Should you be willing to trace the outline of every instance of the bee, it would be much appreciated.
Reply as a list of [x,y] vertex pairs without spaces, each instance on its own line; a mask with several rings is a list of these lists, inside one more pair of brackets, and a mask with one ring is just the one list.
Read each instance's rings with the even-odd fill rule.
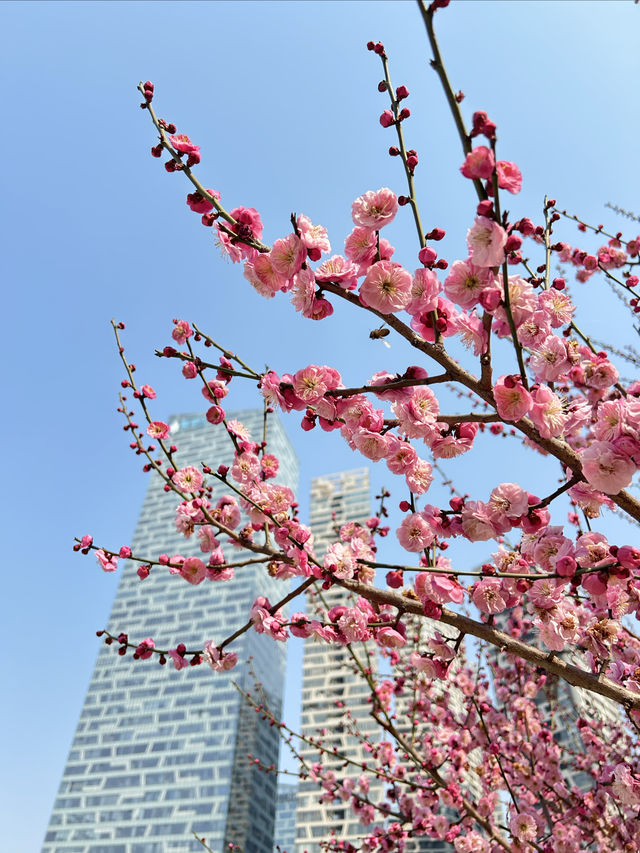
[[383,325],[369,332],[370,339],[375,340],[381,340],[384,345],[388,348],[390,348],[390,344],[384,339],[390,334],[390,329]]

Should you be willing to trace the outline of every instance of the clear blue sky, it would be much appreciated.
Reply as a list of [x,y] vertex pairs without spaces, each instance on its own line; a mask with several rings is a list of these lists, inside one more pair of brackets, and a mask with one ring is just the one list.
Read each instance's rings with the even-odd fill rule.
[[[156,415],[201,408],[202,400],[170,364],[154,359],[153,349],[168,342],[172,316],[195,320],[259,369],[267,362],[279,372],[316,362],[333,362],[349,384],[364,382],[376,368],[402,369],[416,360],[397,343],[389,351],[367,337],[374,322],[341,309],[327,322],[295,321],[285,298],[267,303],[251,291],[238,269],[222,261],[208,232],[185,205],[186,183],[148,155],[155,138],[135,87],[141,78],[155,81],[158,111],[202,146],[204,185],[220,190],[228,209],[242,203],[262,211],[267,242],[287,233],[292,209],[329,227],[335,252],[350,229],[350,204],[358,194],[384,185],[403,192],[399,164],[385,153],[393,138],[377,124],[385,99],[375,90],[381,67],[364,46],[368,39],[385,41],[395,81],[411,89],[407,142],[421,155],[417,178],[425,226],[446,228],[445,257],[464,257],[464,236],[474,213],[471,186],[457,173],[461,153],[435,74],[429,69],[426,37],[412,2],[57,2],[0,4],[3,158],[0,179],[5,300],[4,413],[2,422],[4,575],[1,619],[3,659],[0,849],[12,853],[38,851],[97,652],[94,632],[107,618],[117,581],[71,551],[73,536],[91,531],[99,542],[114,545],[129,541],[146,484],[115,413],[121,375],[108,321],[112,316],[127,322],[126,345],[140,377],[158,390]],[[608,200],[638,211],[637,104],[639,8],[630,2],[481,2],[455,2],[438,17],[440,39],[454,86],[465,91],[464,113],[485,108],[498,124],[501,157],[519,162],[525,190],[511,205],[518,216],[537,212],[545,192],[589,220],[625,225],[603,208]],[[304,500],[310,476],[361,464],[337,438],[299,432],[296,419],[289,422],[302,463]],[[408,268],[415,264],[416,240],[406,210],[387,235]],[[230,401],[239,408],[253,403],[252,389],[239,386]]]

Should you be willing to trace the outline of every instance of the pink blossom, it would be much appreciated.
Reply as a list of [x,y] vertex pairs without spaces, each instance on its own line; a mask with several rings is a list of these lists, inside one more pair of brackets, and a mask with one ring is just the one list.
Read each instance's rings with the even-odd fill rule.
[[351,550],[348,545],[341,543],[333,543],[327,550],[324,560],[324,567],[339,579],[349,579],[354,577],[357,565]]
[[169,136],[169,142],[176,151],[190,155],[198,154],[200,150],[199,146],[195,145],[186,134],[177,134]]
[[636,467],[632,460],[625,454],[617,450],[611,442],[596,441],[581,453],[581,459],[583,472],[589,484],[606,494],[614,495],[631,484]]
[[514,521],[518,519],[528,511],[528,493],[518,485],[514,483],[502,483],[492,490],[488,505],[496,512],[505,516]]
[[435,538],[435,535],[424,517],[418,513],[412,513],[405,517],[396,532],[401,546],[406,550],[412,552],[419,552],[430,546]]
[[[204,214],[209,212],[213,209],[214,205],[210,200],[197,191],[196,192],[187,194],[187,204],[193,212]],[[211,189],[206,189],[206,193],[220,201],[221,196],[218,191]]]
[[368,626],[368,619],[365,613],[358,607],[347,608],[337,621],[337,625],[340,631],[349,643],[365,641],[371,638],[371,632]]
[[398,264],[390,261],[379,261],[371,266],[360,289],[360,300],[362,304],[384,314],[397,312],[401,310],[407,305],[411,298],[412,276]]
[[152,421],[147,428],[147,434],[155,439],[161,440],[167,438],[170,432],[168,424],[161,421]]
[[153,650],[155,647],[155,642],[150,636],[140,642],[134,653],[134,658],[143,660],[151,658],[153,655]]
[[238,654],[222,651],[211,641],[204,644],[204,658],[209,665],[214,671],[219,672],[230,670],[236,666],[238,659]]
[[480,541],[484,541],[496,537],[496,529],[494,525],[494,514],[490,506],[480,501],[467,501],[461,511],[461,524],[463,533],[466,538],[473,542]]
[[188,322],[181,320],[176,320],[174,323],[174,328],[172,332],[172,336],[174,340],[181,345],[185,343],[187,339],[193,335],[193,332]]
[[335,283],[347,290],[353,290],[357,285],[358,269],[354,264],[340,255],[334,255],[325,261],[314,271],[315,277],[317,282],[330,282]]
[[549,318],[549,321],[552,328],[558,328],[570,322],[576,309],[567,293],[559,291],[554,288],[542,292],[538,298],[541,306]]
[[427,492],[433,480],[432,467],[426,460],[418,459],[415,464],[414,469],[406,473],[405,477],[408,487],[413,494],[420,495]]
[[531,395],[521,383],[520,379],[509,376],[501,376],[493,389],[494,396],[498,413],[504,421],[516,422],[526,416],[533,403]]
[[377,249],[377,244],[376,233],[369,228],[359,227],[355,227],[345,240],[345,254],[349,260],[359,265],[365,264],[369,265],[374,260]]
[[498,178],[498,186],[513,194],[519,193],[522,186],[522,175],[520,170],[515,163],[507,161],[498,161],[496,167]]
[[392,648],[398,648],[406,645],[406,638],[397,630],[389,626],[385,626],[377,630],[375,634],[376,640],[380,645]]
[[418,459],[417,451],[411,444],[405,441],[390,436],[388,437],[387,460],[387,466],[392,473],[397,474],[405,474],[414,468]]
[[238,207],[230,211],[230,216],[235,220],[233,224],[226,221],[216,223],[217,236],[220,246],[229,256],[234,263],[244,259],[254,261],[258,255],[258,251],[243,241],[260,240],[263,230],[263,225],[258,212],[253,208]]
[[543,385],[534,390],[532,394],[533,403],[529,415],[542,437],[547,438],[558,437],[562,435],[567,420],[562,401],[551,389]]
[[484,327],[481,319],[474,313],[467,314],[463,312],[455,318],[453,326],[456,330],[462,344],[468,349],[472,349],[474,355],[479,356],[486,352],[488,341],[488,334]]
[[464,308],[471,308],[478,304],[479,298],[483,290],[494,285],[495,276],[489,267],[477,267],[470,261],[456,261],[452,264],[449,274],[445,280],[444,285],[445,294],[455,303]]
[[196,585],[200,584],[205,579],[205,565],[203,561],[196,557],[188,557],[181,566],[180,571],[181,576],[191,584]]
[[531,358],[531,367],[537,380],[547,382],[555,381],[570,368],[565,342],[556,335],[549,335],[536,349]]
[[202,486],[203,481],[203,477],[200,471],[196,468],[192,466],[187,466],[175,472],[172,476],[172,480],[181,491],[195,492],[199,491]]
[[331,248],[326,227],[319,225],[314,225],[308,217],[301,213],[297,218],[297,225],[301,239],[305,246],[312,260],[318,260],[321,254],[330,252]]
[[377,461],[385,457],[388,452],[388,441],[386,437],[363,428],[358,428],[353,435],[353,441],[356,448],[367,458],[373,461]]
[[398,209],[398,203],[397,196],[389,188],[383,188],[375,192],[369,191],[355,200],[352,205],[352,217],[355,225],[361,226],[377,230],[391,222],[394,218]]
[[189,667],[189,661],[185,658],[184,653],[180,653],[177,649],[170,649],[167,653],[170,658],[172,659],[175,669],[178,670]]
[[315,403],[322,397],[328,389],[330,384],[329,377],[326,368],[315,365],[309,365],[309,366],[296,372],[293,378],[293,386],[295,394],[307,405]]
[[495,164],[495,160],[492,150],[485,146],[476,146],[467,156],[460,170],[463,176],[470,179],[490,179],[492,175]]
[[275,455],[271,454],[264,454],[261,459],[261,465],[262,471],[266,478],[272,478],[278,475],[279,461]]
[[485,578],[476,584],[472,595],[472,599],[477,608],[484,613],[492,614],[499,613],[506,609],[506,602],[505,595],[502,588],[502,582],[496,578]]
[[446,604],[450,602],[454,602],[460,604],[464,601],[465,595],[465,590],[459,583],[452,578],[443,574],[427,572],[421,572],[416,579],[415,584],[415,591],[419,598],[423,603],[428,600],[440,604]]
[[415,271],[411,287],[411,298],[406,307],[407,312],[411,314],[417,314],[435,310],[437,307],[437,297],[442,290],[442,286],[434,272],[423,267]]
[[117,568],[117,557],[114,555],[106,552],[102,549],[96,550],[96,557],[102,569],[106,572],[114,572]]
[[533,815],[521,810],[518,812],[513,812],[510,819],[509,826],[512,833],[519,841],[528,842],[535,841],[538,833],[538,824]]
[[250,452],[244,452],[236,454],[230,474],[238,483],[249,483],[257,478],[261,469],[259,457],[255,454]]
[[507,239],[505,230],[495,222],[483,216],[479,216],[475,220],[473,225],[467,234],[467,241],[472,263],[479,267],[492,267],[499,266],[505,259],[504,247]]
[[286,237],[275,241],[272,247],[270,254],[271,263],[276,273],[284,279],[291,279],[295,274],[299,272],[306,257],[306,247],[304,243],[297,235],[292,233]]

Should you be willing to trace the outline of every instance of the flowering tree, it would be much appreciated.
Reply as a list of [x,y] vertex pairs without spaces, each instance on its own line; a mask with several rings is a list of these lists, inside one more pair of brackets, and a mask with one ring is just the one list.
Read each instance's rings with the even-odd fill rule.
[[[639,240],[589,225],[545,199],[541,218],[509,220],[504,193],[518,194],[523,179],[516,163],[499,159],[497,126],[485,112],[474,111],[470,130],[446,73],[434,31],[434,16],[449,0],[419,4],[438,76],[462,143],[461,170],[477,197],[467,216],[467,257],[450,262],[437,255],[443,229],[424,230],[414,183],[419,154],[405,142],[409,89],[393,85],[383,43],[367,44],[382,64],[381,94],[389,100],[379,122],[394,137],[389,152],[405,171],[405,196],[386,188],[365,192],[352,203],[353,230],[344,239],[344,254],[332,254],[328,231],[302,214],[291,216],[291,230],[269,246],[262,241],[263,224],[256,209],[229,205],[196,177],[200,148],[155,112],[153,83],[139,84],[144,107],[159,137],[151,153],[192,184],[186,201],[255,290],[269,300],[284,293],[304,319],[321,321],[336,310],[369,312],[382,324],[371,337],[401,336],[416,352],[403,374],[381,370],[357,387],[345,387],[338,369],[329,365],[292,365],[289,373],[260,372],[187,320],[174,320],[173,342],[160,352],[198,384],[209,405],[205,418],[233,442],[234,464],[178,467],[169,426],[152,415],[153,388],[137,382],[120,340],[123,323],[113,325],[126,374],[120,406],[133,448],[177,503],[176,520],[194,555],[132,554],[130,547],[100,547],[87,535],[74,546],[85,554],[94,551],[104,571],[115,571],[120,558],[136,561],[142,582],[152,571],[170,571],[179,583],[232,582],[235,564],[222,552],[223,539],[251,552],[255,569],[295,584],[278,602],[256,598],[243,628],[226,637],[207,638],[201,649],[157,649],[153,640],[100,632],[139,659],[171,660],[177,669],[206,662],[214,671],[231,670],[238,661],[232,641],[252,629],[280,642],[292,635],[352,647],[356,669],[368,682],[383,741],[363,740],[372,757],[365,770],[346,759],[344,778],[323,770],[321,760],[309,769],[329,799],[348,800],[363,821],[363,849],[401,849],[411,836],[437,837],[464,851],[632,851],[640,845],[640,756],[634,739],[640,722],[640,641],[631,624],[640,611],[640,550],[627,540],[610,542],[601,530],[603,508],[640,523],[640,500],[628,489],[640,464],[640,383],[622,379],[607,352],[578,326],[564,268],[574,270],[578,283],[599,275],[615,289],[633,317],[638,311]],[[275,481],[279,465],[266,440],[253,441],[239,423],[227,421],[223,404],[233,378],[257,384],[267,412],[302,413],[301,428],[336,432],[357,453],[388,468],[404,516],[395,533],[407,557],[397,564],[380,561],[389,493],[383,493],[378,513],[365,525],[343,525],[325,554],[315,551],[311,532],[298,517],[294,493]],[[470,453],[479,433],[519,438],[527,450],[557,460],[560,479],[541,496],[514,482],[496,483],[489,494],[473,496],[456,491],[446,507],[428,504],[430,485],[448,459]],[[398,263],[384,230],[402,209],[416,227],[418,258]],[[344,604],[304,613],[305,591],[343,588]],[[455,564],[445,555],[451,539],[479,543],[477,568]],[[375,644],[391,664],[385,677],[377,677],[358,660],[360,643]],[[598,238],[585,250],[557,238],[557,227],[576,223],[581,234]],[[584,715],[570,722],[563,702],[569,688],[580,688]],[[209,485],[222,482],[228,493],[214,504]],[[129,403],[132,394],[147,425],[140,429]],[[283,607],[298,598],[299,611],[286,617]],[[616,350],[618,356],[635,366],[634,351]],[[570,738],[554,737],[559,718]]]

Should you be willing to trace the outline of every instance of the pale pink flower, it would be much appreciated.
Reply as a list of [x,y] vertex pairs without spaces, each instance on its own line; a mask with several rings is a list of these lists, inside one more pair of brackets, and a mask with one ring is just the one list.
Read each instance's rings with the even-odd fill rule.
[[388,451],[388,441],[386,437],[363,428],[358,428],[353,435],[353,442],[356,448],[367,458],[373,461],[377,461],[385,457]]
[[393,411],[400,423],[399,430],[409,437],[425,437],[431,434],[436,423],[439,412],[439,405],[436,397],[432,390],[425,386],[417,386],[413,391],[412,397],[408,400],[395,401],[392,405]]
[[626,406],[625,401],[621,400],[611,400],[603,402],[598,406],[597,413],[597,420],[592,429],[593,433],[598,440],[603,441],[613,441],[619,438],[625,425]]
[[418,597],[423,603],[425,600],[434,602],[438,604],[446,604],[450,602],[454,602],[460,604],[464,601],[465,595],[465,589],[452,578],[445,575],[428,572],[422,572],[417,577],[415,583],[415,590]]
[[283,238],[276,240],[273,245],[270,254],[271,263],[273,268],[278,275],[287,280],[293,278],[294,275],[299,272],[306,257],[306,247],[304,243],[296,234],[292,233]]
[[[288,277],[280,274],[276,269],[273,262],[272,252],[259,254],[253,262],[253,273],[266,290],[275,293],[281,290],[285,292],[288,288]],[[284,259],[281,266],[285,266]],[[250,266],[247,263],[245,267]]]
[[195,492],[199,491],[203,482],[203,477],[200,471],[196,468],[192,466],[187,466],[184,468],[180,469],[173,474],[172,480],[182,491]]
[[475,219],[474,224],[467,234],[467,242],[472,263],[480,267],[492,267],[499,266],[505,259],[504,247],[507,239],[506,231],[495,222],[485,217],[480,216]]
[[520,812],[513,812],[510,818],[509,826],[512,833],[519,841],[530,842],[535,841],[538,831],[538,825],[535,819],[531,814],[521,810]]
[[515,163],[507,161],[498,161],[496,167],[498,178],[498,186],[513,194],[519,193],[522,186],[522,175],[520,169]]
[[432,467],[426,460],[418,459],[413,469],[406,473],[405,477],[408,487],[413,494],[420,495],[427,492],[433,480]]
[[352,205],[352,219],[356,225],[377,230],[391,222],[394,218],[398,210],[398,203],[397,196],[389,188],[382,188],[376,192],[369,191],[356,199]]
[[[254,265],[250,260],[244,263],[243,273],[244,277],[254,288],[260,295],[266,298],[273,298],[280,288],[279,286],[274,288],[271,284],[267,284],[264,280],[257,275]],[[280,284],[279,278],[278,280],[277,284]]]
[[188,557],[183,563],[179,572],[183,578],[193,585],[198,585],[205,579],[205,565],[203,561],[196,557]]
[[[533,318],[538,308],[538,302],[536,293],[531,284],[518,275],[508,277],[509,298],[511,311],[516,328]],[[509,337],[511,332],[504,307],[500,305],[495,309],[494,314],[495,319],[494,328],[499,337]]]
[[481,612],[491,614],[500,613],[506,609],[506,598],[502,588],[502,582],[497,578],[486,578],[476,583],[472,597],[473,602]]
[[317,282],[332,282],[337,284],[347,290],[353,290],[357,286],[358,268],[351,262],[340,255],[334,255],[315,269],[315,277]]
[[568,359],[566,346],[564,341],[556,335],[550,335],[536,348],[531,357],[531,368],[537,380],[545,382],[553,382],[570,369],[570,363]]
[[488,341],[488,334],[484,327],[480,318],[474,313],[468,314],[464,312],[456,317],[453,324],[462,344],[468,349],[472,349],[474,355],[479,356],[486,352]]
[[495,158],[493,152],[487,146],[476,146],[467,156],[460,170],[463,176],[470,179],[478,179],[483,180],[491,178],[495,164]]
[[583,473],[589,484],[606,494],[614,495],[631,484],[636,467],[632,460],[625,454],[621,453],[609,442],[595,441],[581,455]]
[[317,254],[317,257],[312,257],[312,260],[318,260],[320,255],[331,251],[331,247],[329,242],[327,229],[320,225],[314,225],[308,217],[301,213],[297,218],[297,226],[303,243],[311,255]]
[[412,513],[405,517],[396,532],[400,543],[405,550],[412,552],[419,552],[430,546],[435,539],[435,535],[424,517],[418,513]]
[[442,286],[434,272],[428,269],[421,267],[415,271],[411,287],[411,298],[406,307],[407,312],[412,315],[435,310],[438,304],[437,299],[439,294],[442,290]]
[[264,454],[261,459],[261,467],[263,473],[267,479],[277,476],[279,465],[279,459],[273,454]]
[[493,512],[490,506],[480,501],[467,501],[464,505],[461,512],[461,521],[462,531],[465,537],[473,542],[478,541],[484,541],[496,537],[496,530],[493,521]]
[[409,443],[392,436],[388,436],[387,461],[386,459],[387,466],[392,473],[401,475],[413,470],[418,460],[417,450]]
[[302,312],[303,316],[308,318],[312,317],[316,290],[316,283],[313,271],[306,267],[294,276],[291,292],[292,296],[291,301],[297,311]]
[[493,286],[495,278],[491,269],[486,267],[477,267],[470,261],[455,261],[452,265],[449,273],[444,283],[444,289],[446,296],[458,305],[464,308],[472,308],[478,303],[480,295],[486,288]]
[[260,461],[256,454],[249,452],[244,452],[236,454],[233,465],[230,472],[232,477],[239,483],[249,483],[257,478],[261,470]]
[[309,366],[296,372],[293,378],[293,386],[295,394],[308,405],[315,403],[322,397],[328,389],[328,378],[326,368],[315,365],[309,365]]
[[493,389],[494,396],[498,413],[503,420],[511,422],[516,422],[527,415],[533,403],[530,393],[524,388],[520,381],[510,376],[501,376]]
[[359,295],[362,304],[384,314],[397,312],[405,308],[411,298],[412,276],[398,264],[390,261],[379,261],[371,266],[364,281],[361,286]]
[[539,294],[539,301],[541,306],[549,318],[549,321],[552,328],[558,328],[570,322],[576,309],[567,293],[551,288]]
[[327,569],[339,579],[348,579],[353,578],[357,565],[349,546],[342,543],[333,543],[327,550],[323,563],[325,568]]
[[169,435],[170,430],[168,425],[161,421],[151,421],[146,431],[149,436],[155,439],[161,440],[167,438]]
[[368,626],[368,620],[366,614],[358,607],[347,608],[337,621],[337,625],[340,631],[349,643],[366,641],[371,638],[371,632]]
[[528,493],[515,483],[502,483],[492,490],[489,501],[490,508],[499,513],[514,521],[518,519],[528,511]]
[[220,545],[216,537],[214,529],[209,525],[202,525],[197,532],[197,538],[200,539],[200,548],[203,553],[210,553]]
[[374,260],[377,249],[377,242],[375,232],[368,228],[360,227],[355,227],[345,240],[345,254],[349,260],[359,265],[365,264],[369,265]]
[[406,639],[400,632],[389,626],[385,626],[377,630],[375,634],[376,641],[381,645],[391,648],[398,648],[406,645]]
[[220,672],[230,670],[236,666],[239,656],[235,653],[228,653],[219,650],[212,640],[204,644],[204,659],[214,671]]
[[542,384],[532,394],[533,403],[529,415],[542,437],[547,438],[557,437],[562,435],[567,420],[562,401],[551,389]]

